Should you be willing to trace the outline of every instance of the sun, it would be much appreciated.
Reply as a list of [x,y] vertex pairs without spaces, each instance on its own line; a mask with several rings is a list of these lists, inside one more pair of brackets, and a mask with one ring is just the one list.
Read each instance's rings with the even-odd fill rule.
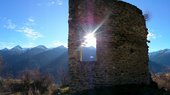
[[82,45],[86,47],[90,47],[91,46],[96,47],[96,40],[95,33],[89,33],[84,36],[84,40],[82,44]]

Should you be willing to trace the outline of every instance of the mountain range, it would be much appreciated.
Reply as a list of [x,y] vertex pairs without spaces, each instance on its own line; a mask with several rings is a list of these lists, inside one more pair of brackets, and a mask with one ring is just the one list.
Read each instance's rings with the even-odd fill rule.
[[163,49],[165,50],[161,50],[154,52],[149,53],[149,65],[150,71],[157,73],[163,73],[170,72],[170,49]]
[[[1,70],[0,75],[4,77],[9,76],[18,77],[21,73],[22,72],[28,70],[38,70],[42,73],[45,74],[49,74],[54,77],[57,81],[60,81],[60,75],[64,73],[68,73],[68,48],[61,46],[54,48],[48,48],[42,45],[37,46],[32,48],[22,48],[20,45],[16,46],[11,49],[7,49],[7,48],[0,50],[0,56],[2,56],[3,60],[3,70]],[[169,70],[170,64],[170,49],[166,49],[158,51],[149,53],[149,70],[154,73],[161,73],[170,72],[170,68]],[[95,61],[96,59],[96,49],[93,47],[83,47],[82,52],[82,59],[85,61]]]
[[[61,46],[54,48],[48,48],[42,45],[37,46],[32,48],[22,48],[20,45],[16,46],[11,49],[7,49],[7,48],[0,50],[0,56],[2,56],[3,60],[3,69],[0,74],[2,75],[0,76],[6,77],[10,76],[17,77],[23,72],[29,70],[38,70],[42,73],[45,74],[43,73],[53,76],[56,80],[60,80],[60,75],[68,72],[68,48]],[[82,57],[84,61],[88,61],[87,60],[91,61],[95,60],[96,57],[95,52],[95,48],[93,47],[83,47],[83,55]]]
[[27,70],[39,70],[39,71],[47,74],[51,74],[53,77],[54,73],[57,77],[59,74],[59,70],[63,69],[66,71],[68,71],[68,55],[67,53],[68,49],[63,46],[61,46],[54,48],[49,49],[42,45],[39,45],[39,46],[31,48],[23,48],[20,46],[16,46],[11,49],[6,49],[0,50],[0,55],[2,56],[3,60],[3,69],[1,72],[1,76],[6,77],[10,76],[17,77],[23,72]]

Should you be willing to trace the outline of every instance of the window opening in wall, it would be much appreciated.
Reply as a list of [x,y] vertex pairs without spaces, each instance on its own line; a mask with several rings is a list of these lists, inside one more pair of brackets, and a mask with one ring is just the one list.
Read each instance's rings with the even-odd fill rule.
[[95,35],[96,37],[95,33],[91,32],[86,34],[85,35],[83,38],[81,49],[81,61],[96,61],[96,39]]

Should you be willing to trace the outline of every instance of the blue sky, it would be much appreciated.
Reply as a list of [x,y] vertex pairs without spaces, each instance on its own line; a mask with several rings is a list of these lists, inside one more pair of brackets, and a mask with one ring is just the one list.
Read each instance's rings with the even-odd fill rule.
[[[68,33],[68,0],[0,0],[0,49],[7,48],[11,48],[17,45],[19,45],[23,47],[31,47],[39,45],[45,45],[48,47],[56,47],[60,45],[64,45],[65,46],[67,45]],[[148,13],[150,18],[147,22],[147,27],[149,32],[149,36],[148,39],[152,42],[148,44],[150,46],[149,50],[152,51],[160,50],[161,49],[170,48],[170,43],[169,45],[170,37],[170,17],[170,11],[169,13],[170,5],[170,0],[123,0],[125,1],[135,5],[139,8],[142,9],[144,13]]]
[[0,0],[0,49],[7,47],[7,48],[11,48],[17,45],[19,45],[23,47],[31,47],[39,45],[45,45],[48,47],[55,47],[62,44],[65,45],[67,44],[68,30],[67,19],[68,21],[68,1],[66,0]]

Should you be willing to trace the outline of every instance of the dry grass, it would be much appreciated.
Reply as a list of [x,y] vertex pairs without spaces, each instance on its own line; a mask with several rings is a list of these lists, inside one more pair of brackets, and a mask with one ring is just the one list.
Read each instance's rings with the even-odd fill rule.
[[170,91],[170,73],[165,73],[163,74],[156,74],[152,75],[152,77],[153,81],[157,83],[159,88],[162,88],[168,91]]
[[[21,79],[14,79],[10,78],[8,79],[1,79],[0,82],[0,90],[1,88],[0,93],[1,91],[0,95],[4,95],[2,94],[11,95],[52,95],[56,92],[57,92],[59,88],[52,80],[49,76],[38,76],[38,75],[34,77],[33,78],[32,73],[28,73],[29,72],[22,74],[22,75]],[[34,74],[37,72],[33,73]],[[7,94],[5,93],[9,93]]]

